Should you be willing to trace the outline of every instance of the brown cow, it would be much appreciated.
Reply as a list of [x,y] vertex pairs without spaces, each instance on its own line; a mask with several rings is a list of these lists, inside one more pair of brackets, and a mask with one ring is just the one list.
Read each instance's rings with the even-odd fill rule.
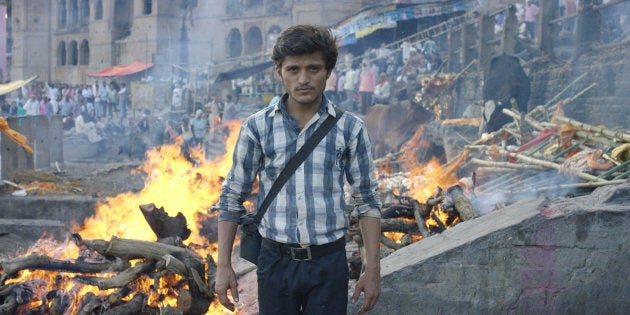
[[381,157],[390,152],[399,150],[400,146],[412,137],[418,127],[422,124],[428,121],[431,117],[431,113],[422,108],[420,105],[389,105],[377,104],[369,108],[364,120],[374,148],[374,154],[375,158]]

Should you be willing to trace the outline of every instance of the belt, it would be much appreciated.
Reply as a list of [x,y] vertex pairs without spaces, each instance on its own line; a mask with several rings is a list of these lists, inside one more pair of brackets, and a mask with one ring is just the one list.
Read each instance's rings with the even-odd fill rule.
[[335,241],[320,245],[313,245],[306,247],[302,247],[298,244],[287,244],[281,243],[265,238],[262,241],[262,246],[267,249],[275,251],[296,261],[308,261],[319,258],[338,251],[345,250],[345,238],[343,237]]

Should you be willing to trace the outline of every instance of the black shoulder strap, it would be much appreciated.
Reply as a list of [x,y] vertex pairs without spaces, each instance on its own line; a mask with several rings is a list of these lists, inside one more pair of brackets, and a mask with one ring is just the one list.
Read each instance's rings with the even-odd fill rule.
[[294,157],[288,162],[273,184],[258,210],[255,217],[255,222],[256,224],[260,223],[268,207],[283,186],[299,165],[301,165],[306,158],[336,123],[344,113],[343,109],[335,107],[336,117],[329,115],[328,117],[298,151]]

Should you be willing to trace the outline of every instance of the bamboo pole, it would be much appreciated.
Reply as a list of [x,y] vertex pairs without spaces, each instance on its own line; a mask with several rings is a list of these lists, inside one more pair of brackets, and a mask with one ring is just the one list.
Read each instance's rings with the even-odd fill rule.
[[524,164],[519,164],[507,162],[503,162],[487,161],[475,158],[473,158],[469,161],[472,163],[481,165],[485,166],[489,166],[494,168],[498,168],[521,169],[535,169],[539,170],[544,169],[543,167],[538,165]]
[[555,116],[555,119],[559,121],[576,127],[584,130],[594,132],[609,138],[616,138],[630,143],[630,133],[623,131],[614,131],[606,128],[602,128],[591,125],[569,118],[561,116]]
[[621,180],[614,180],[603,182],[593,182],[566,184],[562,184],[543,186],[532,188],[524,189],[520,190],[510,191],[510,193],[515,193],[535,192],[549,190],[555,190],[577,188],[595,188],[604,186],[609,185],[614,185],[628,183],[628,180],[623,179]]
[[545,108],[548,107],[553,104],[559,99],[561,95],[578,82],[585,77],[589,73],[583,73],[583,74],[579,76],[575,79],[568,85],[551,99],[546,103],[544,105]]
[[[501,149],[498,150],[502,153],[501,154],[526,162],[534,164],[543,166],[549,168],[558,169],[556,170],[562,171],[563,167],[560,165],[549,161],[537,159],[520,154],[506,151]],[[575,172],[575,175],[580,178],[590,181],[607,181],[593,175],[578,171],[579,172]]]
[[[524,116],[524,120],[530,125],[535,128],[539,130],[542,130],[546,128],[543,126],[538,122],[529,116]],[[520,120],[521,119],[521,115],[509,109],[505,108],[501,111],[505,114],[511,117],[516,120]]]

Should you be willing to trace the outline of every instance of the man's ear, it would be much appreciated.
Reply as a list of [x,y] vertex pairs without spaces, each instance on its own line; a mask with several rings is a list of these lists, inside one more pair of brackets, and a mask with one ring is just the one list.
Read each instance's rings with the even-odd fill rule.
[[278,65],[275,65],[274,71],[276,75],[279,79],[282,79],[281,70],[281,65],[277,64]]

